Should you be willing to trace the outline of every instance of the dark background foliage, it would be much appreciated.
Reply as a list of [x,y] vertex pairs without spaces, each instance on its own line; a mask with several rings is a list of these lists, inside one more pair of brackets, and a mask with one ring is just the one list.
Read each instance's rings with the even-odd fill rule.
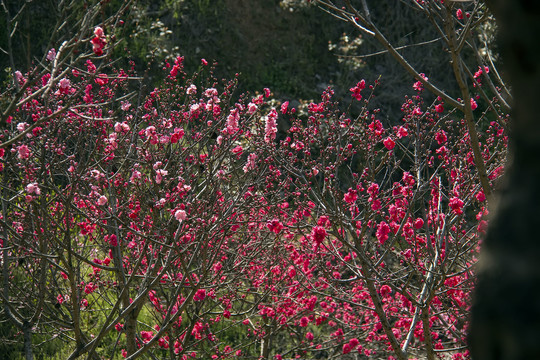
[[[277,98],[283,100],[317,99],[326,87],[333,86],[338,99],[350,99],[348,89],[362,78],[370,83],[380,77],[385,90],[371,104],[383,108],[382,117],[395,123],[400,116],[400,107],[404,94],[412,93],[412,78],[387,54],[381,52],[381,47],[367,35],[361,34],[346,23],[330,16],[305,0],[135,0],[126,14],[124,25],[114,30],[116,38],[124,41],[115,54],[115,59],[133,59],[140,73],[145,73],[150,83],[158,81],[156,75],[164,59],[171,60],[177,56],[184,56],[188,71],[198,69],[202,59],[218,62],[216,73],[218,77],[231,78],[240,73],[240,91],[259,92],[265,87],[271,88]],[[456,87],[450,74],[446,57],[436,33],[417,10],[399,1],[377,1],[370,4],[373,18],[389,39],[420,72],[424,72],[434,83],[452,93]],[[58,48],[62,40],[72,32],[89,2],[81,1],[70,7],[61,7],[56,0],[29,1],[18,17],[15,39],[11,45],[14,51],[14,68],[23,72],[34,63],[41,61],[49,48]],[[3,10],[0,15],[0,48],[8,50],[6,16]],[[102,19],[118,8],[122,0],[104,2]],[[5,4],[12,18],[21,9],[22,3],[17,0],[8,0]],[[9,73],[10,61],[8,56],[0,56],[1,78],[5,80]],[[113,29],[106,29],[109,35]]]

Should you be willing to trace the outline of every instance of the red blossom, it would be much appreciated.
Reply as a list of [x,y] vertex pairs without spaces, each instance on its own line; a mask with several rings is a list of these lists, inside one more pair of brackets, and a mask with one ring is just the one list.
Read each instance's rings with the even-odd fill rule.
[[314,241],[316,245],[318,245],[323,242],[327,235],[327,232],[325,228],[321,226],[316,226],[312,228],[311,237],[313,241]]
[[355,87],[350,88],[350,92],[352,93],[352,97],[359,101],[362,99],[361,91],[365,88],[365,80],[362,79]]
[[283,228],[284,227],[282,223],[277,219],[270,220],[267,224],[268,229],[276,234],[279,234]]
[[392,150],[395,146],[395,142],[392,138],[388,137],[382,141],[385,147],[389,150]]
[[198,289],[194,295],[193,297],[194,301],[200,301],[204,300],[207,294],[205,289]]
[[471,109],[474,110],[478,107],[478,106],[476,102],[473,98],[470,99]]
[[376,236],[380,243],[383,244],[387,241],[389,237],[388,235],[390,232],[390,228],[388,224],[383,221],[379,223],[377,227]]
[[344,201],[350,204],[355,203],[358,198],[357,191],[351,188],[350,187],[348,191],[344,196]]
[[462,209],[464,205],[464,202],[460,199],[457,197],[452,197],[449,202],[449,205],[452,210],[458,215],[464,214]]

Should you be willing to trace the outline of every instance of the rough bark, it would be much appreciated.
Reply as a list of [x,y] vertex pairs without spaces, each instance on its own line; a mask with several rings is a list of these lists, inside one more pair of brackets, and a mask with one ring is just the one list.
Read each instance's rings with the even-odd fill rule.
[[507,82],[511,83],[513,94],[510,153],[510,162],[489,229],[482,248],[478,280],[473,307],[469,339],[472,357],[476,360],[491,359],[540,359],[540,268],[540,115],[538,111],[540,82],[540,2],[531,0],[487,0],[488,4],[498,20],[500,39],[500,48],[506,71]]

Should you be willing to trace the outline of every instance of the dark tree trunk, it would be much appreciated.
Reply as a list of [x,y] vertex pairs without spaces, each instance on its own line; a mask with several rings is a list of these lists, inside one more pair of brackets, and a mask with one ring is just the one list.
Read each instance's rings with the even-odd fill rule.
[[22,329],[24,340],[24,348],[25,360],[32,360],[34,359],[33,355],[32,346],[32,327],[29,323],[25,322],[23,325]]
[[469,339],[472,356],[474,360],[495,359],[540,359],[540,64],[540,0],[486,0],[497,20],[499,27],[499,43],[507,81],[511,84],[513,94],[510,153],[510,162],[489,229],[482,249],[478,273],[478,279],[473,306]]

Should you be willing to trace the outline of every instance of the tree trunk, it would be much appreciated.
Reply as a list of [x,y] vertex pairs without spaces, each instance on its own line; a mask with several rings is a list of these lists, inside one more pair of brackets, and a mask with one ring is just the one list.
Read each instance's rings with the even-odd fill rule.
[[34,359],[33,355],[32,346],[32,327],[29,323],[25,321],[23,325],[22,329],[24,340],[24,348],[25,360],[32,360]]
[[540,227],[540,114],[538,109],[540,88],[540,2],[532,0],[487,0],[498,22],[500,47],[506,73],[506,79],[512,87],[513,97],[511,126],[510,160],[500,194],[498,203],[482,248],[469,337],[471,353],[474,360],[493,359],[540,359]]

